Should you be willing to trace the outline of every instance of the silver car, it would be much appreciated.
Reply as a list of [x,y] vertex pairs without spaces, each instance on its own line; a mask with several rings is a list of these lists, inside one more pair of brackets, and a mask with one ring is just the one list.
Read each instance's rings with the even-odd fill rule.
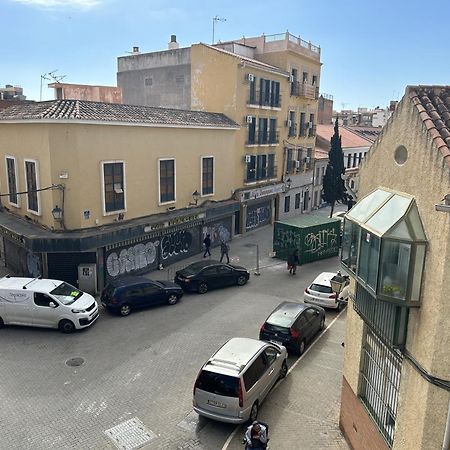
[[204,365],[200,371],[194,386],[193,399],[194,410],[200,415],[214,420],[231,423],[241,423],[256,420],[259,408],[268,393],[278,380],[285,377],[288,371],[287,362],[287,352],[284,346],[248,338],[232,338],[219,349]]

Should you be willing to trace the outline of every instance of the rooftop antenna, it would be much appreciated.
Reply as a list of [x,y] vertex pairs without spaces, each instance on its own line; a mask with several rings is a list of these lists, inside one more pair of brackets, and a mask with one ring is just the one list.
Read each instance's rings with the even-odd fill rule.
[[60,83],[66,76],[67,75],[56,75],[57,70],[59,69],[55,69],[55,70],[45,73],[40,76],[41,80],[40,81],[40,101],[42,101],[42,94],[43,80],[52,81],[52,80],[56,82],[56,83]]
[[216,15],[212,20],[213,21],[212,34],[212,44],[214,44],[215,28],[215,22],[221,21],[219,22],[225,22],[226,20],[226,18],[222,18]]

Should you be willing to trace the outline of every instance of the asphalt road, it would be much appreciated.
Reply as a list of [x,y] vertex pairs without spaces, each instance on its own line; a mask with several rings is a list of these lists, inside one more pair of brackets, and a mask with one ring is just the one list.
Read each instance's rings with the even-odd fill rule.
[[[67,336],[56,331],[21,327],[6,327],[0,331],[0,396],[2,403],[0,411],[0,450],[92,449],[135,448],[140,438],[150,440],[145,449],[220,449],[235,426],[200,419],[192,411],[192,387],[200,367],[211,354],[228,339],[235,336],[258,338],[259,328],[270,311],[283,300],[302,301],[304,287],[321,271],[337,271],[339,264],[338,257],[302,266],[295,277],[288,275],[283,262],[262,257],[260,277],[252,276],[248,285],[209,292],[204,295],[186,294],[178,304],[153,308],[134,313],[125,318],[112,315],[102,310],[100,319],[89,329]],[[244,263],[252,260],[254,251],[243,240],[232,245],[232,256]],[[72,358],[83,358],[83,365],[72,367],[65,363]],[[327,311],[327,324],[335,317],[337,313]],[[256,234],[245,239],[254,241],[260,237]]]

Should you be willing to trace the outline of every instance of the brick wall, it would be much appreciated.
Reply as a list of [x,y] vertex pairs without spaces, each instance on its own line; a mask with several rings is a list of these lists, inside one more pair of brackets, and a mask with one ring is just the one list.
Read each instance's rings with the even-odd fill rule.
[[345,378],[343,377],[341,400],[340,420],[339,422],[341,430],[352,449],[357,450],[390,450],[386,443],[375,424],[369,416],[364,407],[358,399]]

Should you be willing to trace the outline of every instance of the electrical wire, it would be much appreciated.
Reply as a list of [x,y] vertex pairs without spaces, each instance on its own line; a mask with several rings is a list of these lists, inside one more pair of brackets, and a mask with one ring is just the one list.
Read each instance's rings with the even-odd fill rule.
[[38,189],[25,191],[12,193],[0,194],[0,197],[11,196],[18,195],[22,195],[30,193],[38,192],[43,191],[55,189],[63,189],[63,187],[59,185],[54,185],[47,187]]

